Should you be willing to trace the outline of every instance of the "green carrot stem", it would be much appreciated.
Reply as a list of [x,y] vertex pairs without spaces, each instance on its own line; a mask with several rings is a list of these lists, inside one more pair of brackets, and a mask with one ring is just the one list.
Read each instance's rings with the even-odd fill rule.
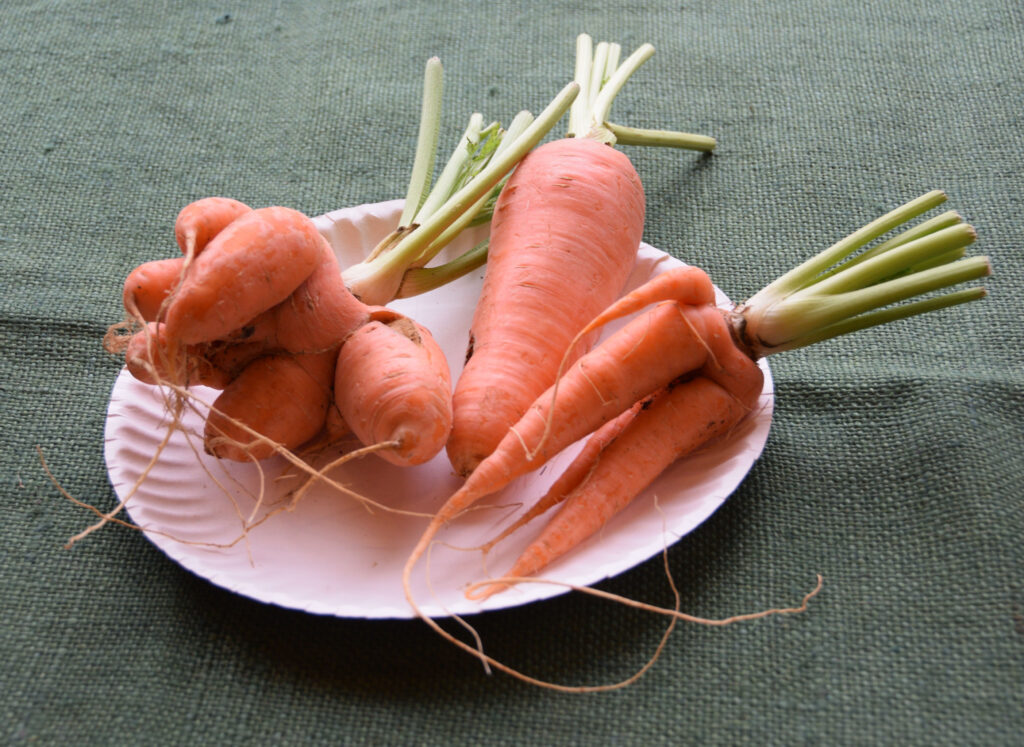
[[619,145],[631,145],[669,147],[706,152],[711,152],[718,145],[715,138],[703,135],[663,130],[644,129],[621,126],[607,121],[605,125],[610,131]]
[[[488,222],[493,209],[493,204],[501,187],[508,178],[508,173],[492,190],[483,196],[445,229],[432,243],[425,248],[415,262],[415,267],[421,267],[434,257],[460,233],[466,228]],[[511,122],[507,131],[494,150],[492,157],[500,155],[516,141],[533,121],[533,117],[528,111],[519,113]]]
[[[875,220],[774,281],[737,308],[732,317],[736,333],[756,357],[788,350],[871,326],[979,298],[983,292],[977,289],[944,294],[932,299],[917,297],[989,275],[992,268],[987,257],[964,257],[966,247],[976,239],[975,230],[953,213],[946,213],[903,232],[834,267],[836,263],[945,199],[941,192],[931,192]],[[823,277],[822,268],[830,268]]]
[[405,226],[410,224],[415,214],[426,197],[431,179],[440,127],[441,105],[443,86],[443,71],[440,61],[436,56],[427,61],[425,73],[419,132],[409,184],[406,194],[405,205],[399,224]]
[[[439,206],[428,211],[420,210],[417,216],[423,215],[423,222],[417,222],[415,229],[407,232],[388,251],[374,254],[374,260],[350,266],[342,273],[347,287],[366,304],[384,304],[391,300],[401,284],[402,276],[407,269],[421,265],[434,256],[426,251],[429,246],[435,252],[440,249],[439,238],[463,216],[484,205],[487,197],[501,182],[518,162],[541,140],[569,108],[580,89],[575,82],[567,85],[537,117],[524,126],[518,127],[519,135],[513,139],[503,138],[506,147],[489,151],[482,160],[486,162],[477,172],[472,157],[469,162],[460,161],[461,165],[453,170],[466,175],[465,167],[469,164],[471,177],[463,184],[460,178],[455,181],[455,191]],[[526,119],[520,116],[519,121],[524,124]]]
[[651,44],[643,44],[636,50],[619,66],[615,70],[600,87],[593,101],[592,108],[593,126],[599,127],[605,123],[609,115],[612,103],[624,85],[636,70],[654,54],[655,50]]
[[843,335],[929,312],[943,309],[984,298],[988,293],[981,287],[972,287],[892,307],[861,314],[823,327],[794,339],[771,350],[771,354],[804,347]]
[[904,231],[898,235],[849,259],[842,267],[835,267],[820,274],[813,281],[819,282],[841,270],[856,265],[873,257],[928,234],[962,222],[962,217],[955,211],[948,211]]
[[853,264],[828,278],[794,293],[792,297],[798,297],[802,294],[819,295],[840,292],[852,288],[862,288],[881,281],[932,257],[967,246],[976,239],[976,233],[971,225],[960,223],[923,236],[875,255],[865,261]]
[[613,102],[631,76],[654,54],[654,46],[644,43],[620,63],[621,45],[604,42],[594,45],[590,36],[581,33],[576,39],[576,58],[574,79],[580,86],[580,93],[570,112],[567,136],[591,138],[608,144],[648,145],[710,151],[717,145],[712,137],[679,132],[633,128],[610,123],[608,119]]
[[453,190],[461,173],[466,167],[483,134],[483,118],[481,113],[473,113],[470,118],[468,125],[430,192],[415,214],[414,221],[420,224],[442,206]]
[[869,243],[902,224],[928,211],[946,200],[946,194],[936,189],[900,207],[871,222],[778,278],[749,300],[748,303],[757,303],[763,298],[788,294],[814,281],[815,277],[849,256]]
[[406,254],[413,255],[440,235],[448,225],[496,185],[544,136],[565,112],[579,91],[575,83],[569,83],[523,132],[519,139],[491,161],[474,180],[461,189],[441,208],[432,215],[415,231],[407,235],[383,260],[387,266],[394,267],[403,263]]
[[486,263],[490,239],[485,239],[453,260],[441,265],[429,267],[411,268],[404,273],[401,284],[395,296],[397,298],[405,298],[421,294],[440,287],[473,271]]

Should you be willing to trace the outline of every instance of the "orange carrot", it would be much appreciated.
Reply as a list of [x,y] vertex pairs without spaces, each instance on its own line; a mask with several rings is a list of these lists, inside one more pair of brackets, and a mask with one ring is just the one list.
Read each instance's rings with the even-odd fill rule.
[[[501,489],[520,476],[538,468],[575,441],[579,440],[681,375],[707,367],[709,376],[726,379],[727,372],[718,361],[735,362],[728,349],[735,348],[728,325],[721,311],[711,305],[689,306],[666,300],[638,316],[578,360],[551,389],[540,396],[502,440],[496,449],[473,471],[462,486],[437,510],[407,561],[403,578],[408,595],[412,569],[440,529],[480,499]],[[738,389],[752,389],[755,377],[747,373]]]
[[510,425],[520,418],[532,401],[552,383],[566,347],[583,326],[619,295],[631,270],[643,231],[644,195],[640,181],[628,157],[606,145],[588,139],[563,139],[538,147],[521,162],[500,195],[494,211],[484,284],[471,327],[468,359],[454,391],[455,418],[447,452],[457,473],[468,474],[493,450]]
[[[963,258],[964,248],[976,239],[973,228],[957,221],[929,221],[857,254],[860,250],[890,230],[945,200],[945,196],[934,191],[885,215],[787,273],[735,309],[720,309],[706,302],[694,306],[686,301],[706,282],[693,272],[656,280],[630,293],[594,321],[604,324],[650,301],[656,302],[572,366],[549,392],[545,393],[434,516],[407,560],[403,575],[404,591],[415,611],[422,616],[411,594],[410,573],[441,527],[485,495],[497,491],[524,473],[537,468],[575,439],[591,431],[660,385],[669,390],[640,412],[602,452],[594,473],[581,483],[560,513],[573,518],[562,523],[560,516],[538,544],[530,548],[512,573],[532,573],[598,529],[671,462],[726,432],[751,411],[764,385],[758,358],[910,316],[982,298],[985,288],[969,288],[926,298],[917,296],[988,275],[992,269],[986,257]],[[660,300],[679,292],[681,300]],[[500,579],[485,595],[503,587]]]
[[589,438],[575,458],[549,488],[546,493],[512,524],[502,531],[500,535],[480,548],[486,553],[496,544],[535,519],[561,503],[582,485],[589,480],[603,452],[633,420],[642,408],[649,406],[651,398],[645,398],[615,418],[597,429]]
[[448,365],[443,353],[428,331],[405,316],[386,310],[379,310],[372,321],[362,326],[346,339],[339,352],[335,377],[335,399],[340,415],[364,445],[394,442],[394,448],[377,452],[381,458],[400,466],[421,464],[431,459],[443,449],[451,427],[451,380]]
[[206,451],[215,456],[236,461],[262,460],[272,456],[279,445],[293,450],[317,435],[323,426],[331,398],[331,384],[335,355],[332,350],[325,353],[305,355],[268,355],[251,362],[224,390],[215,401],[206,422],[204,437]]
[[184,343],[206,342],[224,337],[248,322],[264,310],[286,300],[320,263],[323,240],[310,219],[297,211],[282,207],[269,207],[247,212],[218,233],[195,259],[187,275],[167,306],[166,319],[169,338]]
[[[668,391],[654,398],[648,407],[641,409],[616,438],[594,460],[587,478],[567,498],[558,512],[537,537],[522,553],[505,576],[520,577],[534,575],[600,530],[611,517],[623,509],[672,463],[727,433],[753,409],[757,394],[745,402],[704,376],[697,377],[669,387]],[[508,587],[503,582],[473,592],[472,598],[482,600]],[[746,363],[759,372],[757,365],[747,357]]]
[[185,260],[183,256],[146,262],[138,266],[129,273],[124,283],[122,296],[124,308],[132,318],[141,319],[147,322],[156,321],[164,304],[182,279]]
[[[577,81],[582,87],[571,112],[570,137],[540,146],[523,159],[501,192],[494,209],[484,284],[471,327],[466,365],[455,386],[453,431],[446,451],[457,474],[468,475],[497,447],[504,434],[525,412],[531,402],[556,380],[559,363],[582,354],[597,337],[579,338],[567,359],[564,353],[581,329],[620,294],[633,266],[644,228],[644,190],[630,159],[610,146],[626,131],[604,121],[614,97],[630,74],[654,52],[650,45],[644,45],[619,66],[617,45],[601,44],[595,56],[589,36],[581,35],[577,45]],[[633,143],[647,142],[710,150],[714,140],[667,132],[664,139],[637,137],[638,131],[630,130]]]
[[176,217],[174,228],[176,241],[184,257],[193,257],[201,252],[212,239],[236,219],[253,209],[236,199],[221,197],[205,197],[186,205]]

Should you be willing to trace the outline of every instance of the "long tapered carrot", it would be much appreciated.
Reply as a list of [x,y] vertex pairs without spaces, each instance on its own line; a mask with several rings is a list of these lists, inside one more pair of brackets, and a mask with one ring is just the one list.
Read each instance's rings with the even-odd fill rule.
[[454,392],[456,418],[447,450],[456,472],[467,475],[492,451],[509,426],[521,417],[527,405],[554,381],[555,370],[567,346],[582,327],[619,294],[631,270],[643,230],[644,192],[629,158],[602,143],[581,139],[564,139],[541,146],[524,159],[502,192],[494,211],[485,281],[470,330],[470,353]]
[[[601,526],[672,461],[723,435],[751,411],[764,382],[758,358],[814,344],[837,336],[983,298],[986,289],[975,287],[924,295],[989,275],[992,267],[986,257],[963,258],[964,248],[976,239],[973,227],[947,221],[928,222],[865,250],[873,240],[943,201],[945,195],[935,192],[915,200],[872,222],[776,280],[732,310],[662,301],[645,311],[566,371],[556,387],[547,392],[431,520],[403,568],[403,589],[413,611],[442,636],[483,661],[523,680],[560,690],[564,687],[538,681],[493,660],[477,648],[455,638],[422,612],[412,594],[411,572],[442,526],[489,492],[502,488],[525,471],[540,466],[580,431],[588,432],[607,420],[592,412],[608,404],[623,405],[627,390],[602,389],[614,381],[660,376],[668,391],[643,410],[602,451],[594,472],[579,486],[537,544],[528,549],[510,576],[470,587],[468,594],[487,596],[537,570]],[[667,361],[657,375],[645,353],[654,340],[667,356],[679,354],[677,348],[691,348],[690,367]],[[579,390],[581,375],[595,390],[612,394],[595,401]],[[620,345],[626,335],[637,336],[642,324],[648,325],[627,355]],[[601,356],[610,342],[620,355]],[[777,613],[778,609],[742,619]]]
[[711,306],[683,306],[667,300],[636,317],[569,368],[557,384],[541,395],[504,437],[495,450],[473,471],[462,486],[438,509],[409,557],[402,579],[411,602],[411,570],[443,526],[482,498],[503,488],[520,476],[538,468],[563,449],[603,425],[684,372],[697,370],[732,345],[729,328],[720,310]]
[[501,534],[480,548],[485,554],[495,545],[516,531],[561,503],[587,480],[593,472],[605,448],[614,441],[643,408],[649,405],[651,398],[646,398],[599,428],[589,437],[579,453],[549,488],[546,493],[512,524],[502,531]]
[[[634,264],[644,226],[644,192],[639,176],[628,157],[611,147],[621,129],[608,126],[607,117],[612,101],[626,80],[655,50],[644,44],[619,66],[619,45],[599,44],[596,53],[588,35],[578,37],[576,78],[581,88],[570,116],[570,137],[544,144],[525,157],[509,180],[495,205],[484,285],[471,326],[466,365],[457,382],[453,400],[455,416],[447,453],[456,472],[466,476],[495,449],[509,427],[520,418],[534,399],[554,382],[566,349],[586,323],[618,296]],[[715,141],[673,133],[665,142],[650,138],[646,142],[709,150]],[[576,341],[568,361],[583,353],[596,337]]]

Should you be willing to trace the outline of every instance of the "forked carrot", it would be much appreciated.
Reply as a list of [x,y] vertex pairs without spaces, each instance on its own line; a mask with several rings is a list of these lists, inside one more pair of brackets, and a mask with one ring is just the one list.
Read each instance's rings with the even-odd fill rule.
[[193,201],[179,211],[174,224],[175,239],[184,257],[190,259],[199,254],[213,238],[238,218],[252,210],[248,205],[232,198],[213,196]]
[[[703,375],[669,387],[629,420],[615,439],[588,464],[588,476],[566,498],[558,512],[522,553],[504,576],[523,577],[534,575],[593,535],[614,515],[623,509],[659,475],[674,462],[728,433],[755,407],[756,395],[745,402]],[[499,582],[467,594],[470,598],[482,600],[507,588],[507,584]]]
[[165,317],[169,337],[186,344],[211,341],[225,337],[244,325],[258,314],[288,298],[319,264],[324,241],[308,217],[292,209],[281,207],[267,207],[245,213],[219,232],[195,259],[190,270],[168,305]]
[[546,493],[512,524],[502,531],[498,536],[480,548],[485,553],[499,542],[564,501],[583,484],[590,479],[603,452],[623,431],[643,408],[648,406],[657,394],[638,402],[631,408],[597,429],[590,435],[581,450],[569,465],[550,486]]

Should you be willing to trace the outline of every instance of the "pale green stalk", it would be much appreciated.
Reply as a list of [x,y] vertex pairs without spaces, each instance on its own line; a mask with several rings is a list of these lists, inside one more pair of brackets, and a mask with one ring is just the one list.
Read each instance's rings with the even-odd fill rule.
[[[864,328],[980,298],[985,293],[983,288],[970,288],[923,299],[917,297],[989,275],[992,269],[987,257],[963,258],[967,247],[976,239],[975,229],[950,212],[923,223],[869,249],[843,264],[834,265],[893,229],[945,200],[942,192],[931,192],[879,218],[779,278],[735,310],[731,316],[738,339],[757,357],[801,347]],[[821,276],[824,268],[829,268],[827,276]]]
[[[454,190],[461,174],[469,163],[484,134],[482,113],[473,113],[467,127],[449,160],[446,164],[432,189],[413,219],[417,223],[421,223],[440,208]],[[492,123],[490,130],[498,129],[497,123]]]
[[[415,225],[402,232],[396,243],[393,236],[387,238],[390,247],[385,251],[373,251],[371,259],[347,268],[342,275],[347,287],[366,304],[382,305],[394,298],[402,283],[402,276],[408,269],[424,265],[460,230],[470,223],[514,167],[548,132],[569,108],[579,91],[577,83],[569,83],[535,120],[521,114],[515,119],[517,135],[512,139],[495,127],[484,141],[478,141],[482,130],[474,117],[464,138],[442,173],[443,184],[433,190],[424,207],[415,213]],[[497,144],[489,138],[500,138]],[[444,195],[443,201],[434,195]]]
[[453,260],[444,264],[431,267],[423,267],[411,268],[404,273],[401,284],[396,294],[395,298],[405,298],[421,294],[438,288],[481,267],[486,263],[489,244],[489,240],[485,239]]
[[611,122],[605,122],[605,126],[611,133],[618,145],[638,145],[679,148],[704,152],[710,152],[718,145],[715,138],[703,135],[663,130],[645,129],[628,127],[615,124]]
[[[493,204],[501,187],[507,179],[507,174],[490,193],[483,196],[428,246],[423,251],[416,263],[416,267],[421,267],[441,251],[446,246],[465,228],[489,221],[493,208]],[[443,266],[445,270],[436,269],[431,275],[437,283],[437,287],[479,267],[486,262],[489,240],[483,240],[481,252],[480,245],[470,250],[474,257],[461,262],[450,262]],[[518,139],[533,120],[533,115],[525,111],[519,113],[513,120],[494,152],[494,156],[500,155]],[[410,283],[407,287],[425,287],[419,283]],[[402,297],[416,294],[406,291]],[[405,280],[402,287],[406,287]]]
[[588,35],[582,34],[577,37],[574,79],[581,86],[581,92],[574,103],[570,115],[567,136],[590,138],[609,144],[639,145],[680,148],[708,152],[716,147],[716,140],[712,137],[675,131],[634,128],[611,123],[608,119],[613,102],[631,76],[654,54],[655,48],[649,44],[643,44],[620,63],[621,45],[604,42],[595,45]]
[[403,212],[399,222],[399,226],[406,226],[411,223],[416,212],[426,197],[431,179],[440,127],[441,105],[443,86],[443,71],[440,61],[437,57],[432,57],[426,65],[423,96],[417,145]]

